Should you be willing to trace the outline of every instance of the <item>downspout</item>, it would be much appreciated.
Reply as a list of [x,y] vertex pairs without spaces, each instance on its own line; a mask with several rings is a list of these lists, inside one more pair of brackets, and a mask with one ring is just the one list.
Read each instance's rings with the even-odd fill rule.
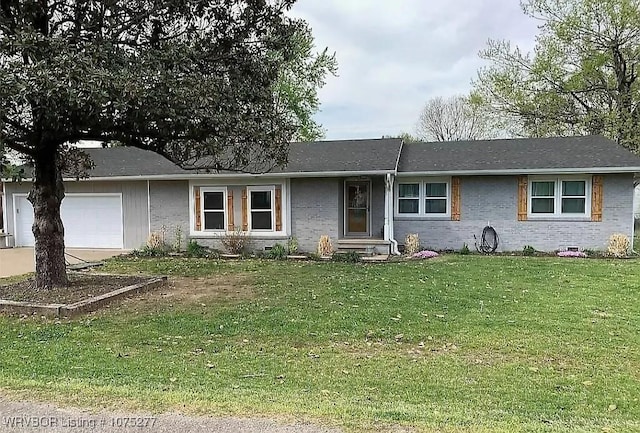
[[398,247],[398,243],[395,238],[394,231],[395,222],[394,211],[394,182],[398,172],[399,163],[404,143],[402,139],[396,160],[393,174],[387,174],[387,188],[389,188],[388,193],[389,199],[387,205],[387,211],[391,221],[389,225],[389,231],[390,251],[392,255],[400,255]]

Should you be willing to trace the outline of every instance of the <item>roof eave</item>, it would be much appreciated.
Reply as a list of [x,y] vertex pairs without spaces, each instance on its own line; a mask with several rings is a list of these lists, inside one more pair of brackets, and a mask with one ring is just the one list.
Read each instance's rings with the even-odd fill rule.
[[447,175],[507,175],[530,174],[566,174],[589,173],[607,174],[620,173],[640,173],[640,167],[578,167],[574,168],[549,168],[527,169],[502,169],[480,170],[447,170],[415,171],[408,172],[398,171],[398,177],[419,176],[428,176],[432,175],[436,176]]

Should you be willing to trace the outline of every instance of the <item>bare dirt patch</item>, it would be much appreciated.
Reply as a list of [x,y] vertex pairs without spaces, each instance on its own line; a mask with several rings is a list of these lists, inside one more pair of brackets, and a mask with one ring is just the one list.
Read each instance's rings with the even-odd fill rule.
[[69,273],[70,284],[66,287],[57,287],[44,290],[37,289],[33,278],[6,285],[0,286],[0,299],[13,301],[49,304],[68,304],[78,302],[90,298],[108,293],[124,287],[148,281],[149,277],[138,276],[97,275]]

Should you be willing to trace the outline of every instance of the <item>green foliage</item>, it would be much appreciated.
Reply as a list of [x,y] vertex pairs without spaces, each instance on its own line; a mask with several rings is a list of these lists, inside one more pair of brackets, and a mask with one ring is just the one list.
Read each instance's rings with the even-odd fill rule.
[[287,255],[287,249],[282,244],[278,243],[277,243],[267,252],[266,257],[272,259],[281,260],[286,259]]
[[133,250],[131,255],[138,257],[165,257],[169,255],[170,250],[164,246],[156,246],[144,245],[141,249]]
[[463,245],[459,252],[459,254],[464,255],[468,255],[470,254],[470,250],[467,244],[465,243],[463,243]]
[[362,259],[361,255],[355,251],[349,251],[347,252],[338,252],[334,253],[331,257],[331,261],[335,262],[352,263],[359,263]]
[[588,134],[601,134],[619,141],[632,151],[640,151],[640,83],[637,79],[640,50],[640,0],[525,0],[522,4],[524,12],[541,23],[535,51],[531,53],[525,53],[507,41],[491,40],[480,56],[491,62],[490,66],[481,70],[474,85],[475,96],[507,118],[515,117],[521,126],[516,133],[532,136],[546,136]]
[[535,255],[537,251],[536,250],[533,246],[529,245],[525,245],[523,248],[522,253],[522,255],[527,256],[531,256]]
[[207,256],[208,252],[207,248],[201,245],[194,239],[190,239],[187,245],[186,251],[186,255],[189,257],[199,258]]
[[287,242],[287,250],[288,254],[292,254],[293,255],[297,253],[299,247],[298,243],[298,239],[295,237],[290,237]]

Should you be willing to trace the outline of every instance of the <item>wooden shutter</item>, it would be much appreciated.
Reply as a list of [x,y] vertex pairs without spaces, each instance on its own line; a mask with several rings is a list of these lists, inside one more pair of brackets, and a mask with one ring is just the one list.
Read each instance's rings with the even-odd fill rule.
[[461,217],[460,208],[460,177],[452,177],[451,186],[451,221],[460,221]]
[[592,199],[591,203],[592,207],[591,212],[591,221],[596,222],[602,222],[603,204],[603,176],[599,175],[592,177]]
[[202,219],[201,210],[201,196],[200,187],[194,187],[195,198],[194,203],[195,203],[195,207],[194,211],[195,219],[194,223],[195,231],[201,231],[202,227],[201,217]]
[[527,176],[519,176],[518,181],[518,221],[528,221],[528,214],[527,209],[528,203],[528,180]]
[[234,208],[233,195],[233,191],[229,190],[227,193],[227,231],[232,232],[235,230],[234,219]]
[[248,228],[248,203],[247,188],[245,187],[242,191],[242,230],[247,232]]
[[280,186],[276,186],[275,191],[275,231],[282,231],[282,190]]

